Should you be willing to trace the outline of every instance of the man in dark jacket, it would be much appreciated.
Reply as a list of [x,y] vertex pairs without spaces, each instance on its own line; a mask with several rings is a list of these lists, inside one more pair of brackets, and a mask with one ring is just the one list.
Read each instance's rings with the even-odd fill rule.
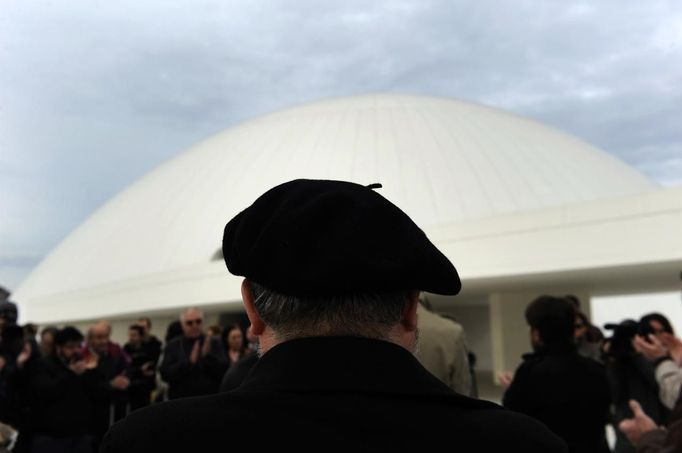
[[142,346],[145,351],[145,353],[154,364],[158,363],[162,350],[162,343],[158,338],[151,333],[152,325],[151,319],[147,317],[143,317],[138,320],[137,324],[143,329],[142,342]]
[[219,338],[208,337],[203,332],[203,313],[199,310],[192,308],[184,311],[180,318],[183,331],[183,335],[172,340],[166,345],[160,370],[161,377],[169,384],[169,399],[212,394],[218,392],[221,380],[228,366],[228,360]]
[[579,355],[574,342],[574,330],[575,310],[568,300],[547,296],[541,296],[530,304],[526,311],[526,319],[531,328],[531,340],[535,353],[524,356],[524,361],[517,370],[510,386],[505,393],[503,403],[505,407],[526,414],[543,422],[550,429],[565,440],[571,453],[609,453],[605,435],[605,426],[607,422],[610,402],[610,391],[604,367],[595,361]]
[[128,389],[130,385],[130,380],[128,374],[128,359],[120,345],[112,342],[110,337],[111,329],[109,323],[100,321],[88,329],[86,345],[83,350],[83,359],[88,360],[91,356],[97,359],[97,369],[104,378],[102,385],[102,392],[103,398],[97,401],[95,413],[96,424],[95,435],[95,444],[99,445],[105,433],[113,423],[126,416],[128,401]]
[[87,361],[81,358],[80,352],[83,335],[74,327],[65,327],[55,335],[55,353],[37,360],[32,371],[30,382],[34,418],[33,422],[34,434],[30,450],[33,453],[88,453],[93,451],[94,416],[96,402],[103,398],[105,378],[97,369],[97,359],[93,356]]
[[435,451],[449,445],[461,452],[566,452],[564,443],[538,422],[495,405],[456,394],[422,367],[413,354],[417,341],[417,306],[420,289],[440,294],[456,294],[462,287],[456,270],[406,214],[373,190],[379,185],[366,187],[348,182],[297,180],[273,188],[225,225],[223,252],[230,273],[243,276],[242,299],[254,333],[259,337],[262,356],[241,386],[229,393],[176,401],[138,411],[111,429],[101,452],[204,451],[225,443],[252,451]]
[[151,394],[156,385],[155,379],[156,361],[158,358],[150,348],[145,347],[144,340],[144,328],[138,324],[134,324],[129,327],[129,340],[124,346],[124,350],[131,361],[129,369],[130,386],[128,390],[130,410],[136,410],[142,407],[149,405],[151,401]]

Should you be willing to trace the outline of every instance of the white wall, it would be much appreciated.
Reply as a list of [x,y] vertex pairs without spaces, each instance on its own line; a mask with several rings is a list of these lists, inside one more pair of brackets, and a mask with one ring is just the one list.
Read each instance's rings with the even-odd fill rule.
[[[617,323],[629,318],[638,320],[642,315],[653,312],[658,312],[666,316],[671,322],[678,336],[682,334],[682,298],[679,292],[666,292],[620,296],[596,297],[592,298],[592,322],[603,330],[604,323]],[[605,330],[606,335],[610,333]]]

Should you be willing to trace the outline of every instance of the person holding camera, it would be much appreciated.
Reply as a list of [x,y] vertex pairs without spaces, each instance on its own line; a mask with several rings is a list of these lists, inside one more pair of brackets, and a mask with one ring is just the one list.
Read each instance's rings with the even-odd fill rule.
[[656,313],[642,318],[647,320],[649,328],[633,339],[633,347],[653,363],[657,382],[659,386],[659,394],[660,400],[668,409],[673,409],[678,401],[682,384],[682,342],[676,337],[668,320]]
[[[656,424],[667,424],[669,416],[669,409],[674,403],[667,406],[663,404],[659,398],[659,386],[655,374],[655,368],[651,361],[637,349],[633,345],[633,339],[647,335],[653,331],[645,318],[638,322],[631,319],[625,320],[618,324],[610,324],[605,327],[614,331],[609,341],[605,361],[610,382],[614,409],[613,423],[615,428],[624,420],[633,416],[630,400],[637,400],[644,411],[653,419]],[[635,448],[622,431],[616,429],[616,438],[615,453],[635,453]]]
[[633,417],[623,420],[619,425],[619,429],[630,441],[636,448],[637,453],[670,453],[682,451],[682,400],[679,395],[682,384],[682,341],[676,337],[670,325],[655,319],[647,319],[651,332],[644,331],[642,335],[636,335],[631,341],[633,348],[653,363],[655,370],[655,376],[660,389],[659,394],[662,403],[673,410],[667,427],[660,426],[642,407],[639,402],[633,399],[629,403],[633,413]]

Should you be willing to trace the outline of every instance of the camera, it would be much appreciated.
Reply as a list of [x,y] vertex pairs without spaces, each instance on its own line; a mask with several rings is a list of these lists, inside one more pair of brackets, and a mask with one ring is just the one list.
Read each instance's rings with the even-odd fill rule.
[[608,350],[608,355],[615,357],[620,357],[633,355],[635,351],[632,345],[632,340],[638,335],[643,337],[646,341],[650,341],[648,335],[655,333],[649,323],[641,323],[631,319],[627,319],[617,324],[612,323],[604,325],[605,329],[613,331],[612,335],[608,340],[610,346]]

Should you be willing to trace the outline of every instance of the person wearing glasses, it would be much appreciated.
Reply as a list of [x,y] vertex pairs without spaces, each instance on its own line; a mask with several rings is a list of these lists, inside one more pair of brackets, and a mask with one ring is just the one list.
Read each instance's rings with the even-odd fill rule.
[[161,378],[169,384],[168,395],[169,399],[173,399],[211,394],[218,392],[221,380],[228,366],[226,354],[219,338],[209,337],[203,333],[203,315],[201,311],[192,307],[184,311],[180,317],[180,321],[183,334],[168,342],[164,350],[162,363],[160,367]]

